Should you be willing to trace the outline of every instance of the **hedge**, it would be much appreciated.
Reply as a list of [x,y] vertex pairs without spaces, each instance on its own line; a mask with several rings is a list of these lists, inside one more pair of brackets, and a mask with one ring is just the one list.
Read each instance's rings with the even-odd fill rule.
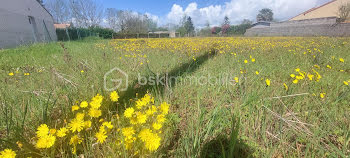
[[[113,30],[104,28],[95,27],[93,28],[68,28],[67,30],[65,29],[56,29],[56,32],[58,40],[60,41],[77,40],[82,39],[86,37],[95,36],[101,37],[105,39],[112,39],[115,32]],[[67,34],[68,31],[68,36]]]

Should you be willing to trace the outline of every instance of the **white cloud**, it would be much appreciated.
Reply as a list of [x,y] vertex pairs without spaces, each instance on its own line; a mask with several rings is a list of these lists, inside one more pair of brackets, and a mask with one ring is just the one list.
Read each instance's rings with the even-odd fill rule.
[[145,15],[147,15],[147,17],[151,19],[156,22],[157,22],[157,24],[160,22],[159,17],[150,13],[146,12]]
[[170,13],[168,13],[167,17],[167,21],[174,23],[179,23],[181,19],[181,18],[184,14],[183,8],[180,5],[174,4],[171,9]]
[[202,8],[198,8],[197,3],[191,3],[185,8],[179,5],[175,4],[172,7],[170,12],[161,20],[162,24],[171,23],[178,24],[184,15],[191,16],[195,25],[199,27],[204,26],[208,22],[212,25],[220,25],[223,20],[225,15],[228,16],[232,24],[240,23],[244,19],[256,20],[254,19],[258,13],[258,11],[264,8],[269,8],[273,10],[274,14],[274,18],[280,20],[286,20],[298,14],[324,2],[326,0],[232,0],[222,5],[212,5]]

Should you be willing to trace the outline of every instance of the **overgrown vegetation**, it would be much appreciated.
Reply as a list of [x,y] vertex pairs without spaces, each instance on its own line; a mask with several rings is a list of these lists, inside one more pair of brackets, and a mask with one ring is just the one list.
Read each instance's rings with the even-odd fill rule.
[[[350,91],[349,38],[276,38],[191,38],[169,39],[92,40],[86,40],[60,43],[38,44],[32,46],[0,51],[0,99],[0,149],[11,149],[20,157],[32,156],[43,153],[55,153],[50,157],[131,157],[151,156],[156,157],[345,157],[349,156],[350,142],[349,119]],[[127,108],[132,106],[146,94],[153,96],[155,105],[166,102],[170,105],[169,113],[164,124],[159,148],[154,152],[128,152],[123,145],[119,149],[115,140],[122,137],[122,132],[117,129],[123,127],[108,118],[123,117]],[[103,120],[95,120],[93,131],[98,131],[101,123],[109,126],[110,120],[113,127],[105,142],[99,143],[99,139],[90,133],[78,136],[85,136],[76,152],[69,146],[59,147],[60,139],[56,140],[57,145],[45,150],[37,148],[37,128],[42,124],[58,130],[77,116],[72,110],[83,101],[90,101],[97,93],[105,97],[101,107]],[[126,91],[118,91],[118,103],[109,99],[110,93],[104,89],[104,75],[116,66],[128,74],[129,84]],[[177,77],[177,80],[169,80],[163,84],[140,84],[139,75],[148,78],[158,76]],[[119,73],[114,73],[107,79],[117,79],[123,76]],[[133,149],[143,149],[141,143]],[[212,84],[204,81],[208,77]],[[222,82],[226,77],[230,83]],[[0,154],[11,154],[7,150]],[[112,81],[108,86],[116,86]]]
[[76,28],[72,27],[74,28],[60,29],[56,29],[56,31],[57,37],[59,41],[80,40],[85,38],[88,37],[93,36],[100,37],[106,39],[112,39],[115,33],[113,30],[105,28],[98,27],[82,28]]

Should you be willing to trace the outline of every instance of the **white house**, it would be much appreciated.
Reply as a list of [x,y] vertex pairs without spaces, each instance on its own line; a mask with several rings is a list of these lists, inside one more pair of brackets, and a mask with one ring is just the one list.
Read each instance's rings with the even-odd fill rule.
[[0,48],[6,48],[15,47],[21,45],[30,44],[36,42],[45,42],[56,41],[57,38],[54,26],[54,21],[52,15],[40,4],[35,0],[1,0],[0,3]]

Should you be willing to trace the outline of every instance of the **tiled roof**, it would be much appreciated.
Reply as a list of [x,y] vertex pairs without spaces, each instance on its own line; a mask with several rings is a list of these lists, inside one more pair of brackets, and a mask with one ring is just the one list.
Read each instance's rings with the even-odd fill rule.
[[70,24],[54,24],[54,27],[57,29],[63,29],[71,27],[70,26]]
[[313,11],[325,6],[332,3],[337,1],[338,0],[333,0],[331,1],[326,3],[320,6],[316,7],[315,7],[304,12],[296,16],[291,18],[292,19],[296,17],[301,15],[305,15]]

